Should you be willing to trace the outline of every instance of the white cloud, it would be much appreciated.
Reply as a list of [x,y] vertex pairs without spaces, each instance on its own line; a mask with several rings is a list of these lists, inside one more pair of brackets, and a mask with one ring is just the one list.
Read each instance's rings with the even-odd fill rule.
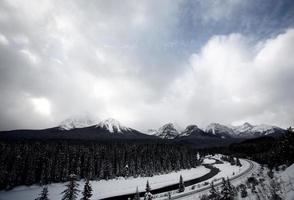
[[251,41],[244,36],[237,34],[232,34],[225,36],[213,36],[202,49],[199,54],[193,54],[191,57],[191,69],[187,71],[185,75],[177,79],[171,87],[171,96],[167,97],[171,102],[186,107],[186,112],[180,113],[187,123],[198,122],[202,125],[215,121],[225,123],[231,123],[235,121],[242,122],[249,121],[253,123],[268,123],[281,125],[285,127],[293,123],[294,118],[290,113],[294,111],[293,107],[294,97],[292,93],[294,82],[294,58],[290,55],[294,50],[294,32],[292,28],[274,38],[262,42],[262,49],[258,48],[261,44],[251,45]]

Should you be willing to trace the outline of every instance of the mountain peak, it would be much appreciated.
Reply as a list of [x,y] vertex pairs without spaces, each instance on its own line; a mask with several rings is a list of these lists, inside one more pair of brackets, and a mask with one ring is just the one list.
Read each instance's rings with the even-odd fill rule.
[[229,138],[235,135],[234,131],[229,127],[218,123],[212,123],[208,125],[205,131],[205,132],[210,133],[214,135],[218,136],[222,138]]
[[181,131],[180,137],[188,136],[192,135],[203,136],[205,135],[205,132],[198,127],[199,126],[192,124],[194,125],[188,125],[184,131],[182,133]]
[[82,128],[87,127],[93,125],[94,125],[94,121],[92,120],[88,117],[71,117],[73,118],[69,118],[61,122],[59,126],[58,127],[62,130],[69,130],[77,128]]
[[122,125],[121,124],[120,122],[112,118],[107,118],[109,119],[106,119],[102,121],[98,124],[97,123],[96,127],[101,127],[99,128],[105,129],[112,133],[117,132],[121,133],[121,132],[130,130],[130,128],[128,128]]
[[181,131],[179,127],[176,124],[172,123],[168,123],[166,124],[161,127],[156,131],[155,135],[164,139],[173,139],[179,135]]
[[252,127],[252,126],[249,122],[245,122],[243,125],[243,126]]

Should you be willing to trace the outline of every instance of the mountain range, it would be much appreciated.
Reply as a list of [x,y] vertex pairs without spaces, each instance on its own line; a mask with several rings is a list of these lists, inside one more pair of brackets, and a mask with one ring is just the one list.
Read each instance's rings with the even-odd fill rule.
[[205,130],[200,129],[197,125],[188,125],[185,130],[181,130],[176,126],[172,123],[165,124],[157,130],[153,130],[149,133],[164,139],[177,139],[183,137],[214,137],[223,139],[236,138],[254,138],[264,136],[272,136],[281,134],[285,132],[285,130],[276,126],[266,125],[252,125],[247,122],[242,125],[238,126],[234,126],[228,125],[228,126],[217,123],[212,123],[207,126]]
[[115,139],[122,140],[126,139],[129,140],[137,140],[148,139],[152,140],[156,139],[183,143],[187,143],[203,147],[219,145],[224,145],[240,141],[247,139],[265,136],[271,136],[275,137],[285,133],[285,130],[276,126],[266,125],[252,125],[248,123],[238,126],[224,125],[217,123],[211,123],[204,129],[199,128],[197,125],[189,125],[184,129],[181,128],[173,123],[168,123],[157,129],[151,129],[144,133],[123,125],[115,119],[107,119],[95,124],[92,120],[81,118],[71,118],[73,119],[68,119],[62,122],[59,126],[51,128],[38,130],[22,130],[0,131],[0,139],[62,139],[85,140],[111,140]]

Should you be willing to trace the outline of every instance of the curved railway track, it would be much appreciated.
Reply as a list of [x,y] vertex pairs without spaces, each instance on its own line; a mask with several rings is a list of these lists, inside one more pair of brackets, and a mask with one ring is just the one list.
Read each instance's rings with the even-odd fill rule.
[[[198,193],[203,192],[207,190],[207,192],[210,188],[209,184],[208,186],[204,187],[200,189],[185,193],[177,195],[177,196],[170,198],[173,199],[180,199],[184,197],[192,196]],[[229,179],[231,181],[233,181],[246,175],[252,171],[253,171],[255,165],[254,164],[251,160],[243,159],[245,160],[250,164],[249,168],[243,172]],[[215,184],[216,187],[221,185],[222,183],[220,182]]]

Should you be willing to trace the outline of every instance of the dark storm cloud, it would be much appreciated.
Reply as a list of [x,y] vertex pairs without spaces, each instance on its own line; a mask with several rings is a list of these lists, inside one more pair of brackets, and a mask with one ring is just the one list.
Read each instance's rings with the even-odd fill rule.
[[268,1],[264,0],[254,1],[227,0],[223,1],[190,1],[186,0],[174,1],[126,1],[122,2],[114,1],[15,1],[0,1],[0,129],[29,128],[42,128],[56,125],[65,118],[85,114],[97,119],[112,117],[141,130],[158,126],[165,122],[174,121],[184,126],[189,123],[197,123],[203,126],[212,121],[227,123],[236,123],[247,121],[254,123],[271,123],[283,126],[287,126],[293,123],[293,94],[289,91],[294,83],[293,76],[293,32],[294,4],[290,1]]

